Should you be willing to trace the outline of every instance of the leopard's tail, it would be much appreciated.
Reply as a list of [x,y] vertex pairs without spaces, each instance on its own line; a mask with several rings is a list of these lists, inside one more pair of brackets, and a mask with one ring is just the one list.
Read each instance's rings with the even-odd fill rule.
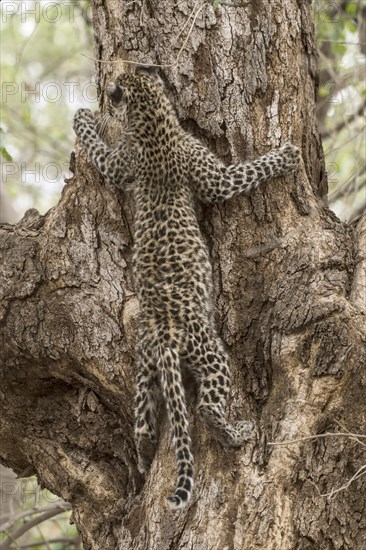
[[171,425],[172,425],[178,472],[176,487],[174,495],[168,497],[168,502],[171,509],[179,509],[185,507],[191,498],[193,486],[193,465],[194,461],[191,449],[191,441],[188,431],[188,418],[180,368],[179,354],[176,350],[170,347],[162,347],[160,351],[159,364],[162,375],[162,380],[163,392]]

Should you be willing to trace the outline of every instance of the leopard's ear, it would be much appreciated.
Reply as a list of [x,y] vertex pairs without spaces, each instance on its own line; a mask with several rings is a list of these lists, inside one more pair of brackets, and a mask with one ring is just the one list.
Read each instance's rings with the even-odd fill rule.
[[158,74],[157,69],[155,66],[143,65],[137,65],[135,71],[135,73],[140,75],[144,75],[157,78]]

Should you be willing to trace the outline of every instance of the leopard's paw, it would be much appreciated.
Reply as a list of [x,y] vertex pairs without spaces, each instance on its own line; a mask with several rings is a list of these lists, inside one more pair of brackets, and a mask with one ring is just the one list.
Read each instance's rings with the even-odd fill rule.
[[95,119],[94,115],[91,110],[83,108],[80,109],[78,109],[74,116],[73,127],[75,132],[79,137],[82,133],[83,129],[90,127],[95,128]]
[[240,445],[252,438],[254,434],[254,424],[250,421],[237,421],[234,425],[237,435],[237,445]]
[[279,149],[279,153],[280,153],[283,159],[284,163],[284,168],[287,173],[297,170],[299,166],[301,157],[301,153],[299,149],[295,146],[290,143],[287,143]]

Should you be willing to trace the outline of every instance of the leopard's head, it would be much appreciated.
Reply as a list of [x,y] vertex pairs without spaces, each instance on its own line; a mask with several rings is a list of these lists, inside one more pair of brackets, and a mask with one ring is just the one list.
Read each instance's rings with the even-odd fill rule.
[[138,67],[134,73],[124,73],[117,77],[115,81],[108,84],[106,91],[112,105],[111,114],[121,121],[127,124],[128,128],[150,136],[155,132],[163,125],[178,125],[177,119],[169,100],[165,95],[163,83],[154,70],[144,67]]

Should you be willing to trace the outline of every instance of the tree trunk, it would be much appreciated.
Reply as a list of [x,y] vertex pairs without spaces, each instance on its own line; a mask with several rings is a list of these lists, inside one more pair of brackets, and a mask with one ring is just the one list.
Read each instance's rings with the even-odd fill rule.
[[[365,428],[364,321],[365,261],[366,219],[353,228],[341,222],[325,207],[326,175],[314,109],[318,74],[310,1],[285,0],[200,4],[162,1],[124,2],[117,0],[94,0],[95,56],[105,61],[124,59],[161,64],[168,92],[184,125],[226,161],[245,161],[289,141],[300,146],[305,164],[297,175],[275,180],[253,194],[200,210],[201,225],[209,246],[213,265],[217,324],[230,355],[232,376],[230,419],[252,419],[256,425],[256,436],[240,450],[226,450],[206,432],[195,410],[195,389],[190,380],[186,380],[196,470],[193,503],[186,511],[170,512],[164,503],[175,482],[175,461],[168,422],[162,409],[159,450],[146,480],[137,473],[133,433],[134,355],[138,306],[131,277],[133,200],[103,182],[78,146],[73,177],[66,185],[59,204],[43,216],[32,210],[17,226],[1,225],[1,400],[2,417],[0,461],[20,474],[35,472],[42,484],[71,503],[86,549],[153,549],[236,550],[260,548],[267,550],[362,548],[365,540],[365,476],[355,480],[331,499],[321,496],[345,484],[365,463],[364,440],[338,436],[309,439],[286,446],[269,446],[268,442],[331,432],[360,432]],[[101,106],[105,106],[104,84],[121,70],[119,63],[96,64]]]

